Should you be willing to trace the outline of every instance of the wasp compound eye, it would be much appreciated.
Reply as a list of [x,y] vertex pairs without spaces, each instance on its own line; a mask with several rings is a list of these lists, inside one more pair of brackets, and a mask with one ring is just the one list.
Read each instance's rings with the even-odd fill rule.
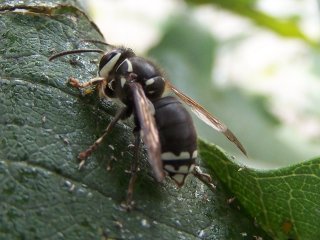
[[102,57],[99,64],[99,75],[103,77],[107,77],[112,70],[113,70],[122,54],[121,52],[117,51],[112,51],[108,53],[102,56]]

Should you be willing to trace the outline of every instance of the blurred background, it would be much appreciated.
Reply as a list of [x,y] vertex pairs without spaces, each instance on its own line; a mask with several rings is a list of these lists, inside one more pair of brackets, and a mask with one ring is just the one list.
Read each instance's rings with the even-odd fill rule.
[[92,0],[87,2],[90,15],[103,33],[107,42],[117,45],[124,45],[133,49],[139,54],[155,60],[165,71],[168,78],[181,90],[196,100],[227,125],[237,136],[247,149],[250,159],[244,158],[240,152],[220,134],[216,132],[200,121],[196,120],[197,129],[201,138],[218,145],[247,165],[265,169],[286,166],[320,156],[320,64],[319,51],[320,23],[319,6],[317,0],[283,0],[279,1],[261,0],[215,0],[211,1],[153,0]]

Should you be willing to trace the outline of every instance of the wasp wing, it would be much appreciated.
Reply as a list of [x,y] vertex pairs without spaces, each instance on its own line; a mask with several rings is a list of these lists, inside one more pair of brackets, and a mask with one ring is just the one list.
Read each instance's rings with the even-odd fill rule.
[[141,131],[140,133],[143,141],[147,148],[148,156],[148,160],[154,172],[156,178],[160,183],[164,179],[165,175],[163,169],[161,157],[161,146],[158,131],[156,125],[155,120],[150,109],[153,105],[146,97],[142,87],[139,83],[133,82],[128,83],[131,90],[133,98],[134,104],[134,110],[138,121],[140,126]]
[[218,119],[212,115],[210,113],[194,100],[186,95],[180,91],[175,87],[168,81],[166,83],[169,88],[184,102],[188,105],[198,118],[199,118],[203,121],[208,125],[218,131],[222,133],[241,150],[241,152],[247,156],[247,152],[243,146],[234,134]]

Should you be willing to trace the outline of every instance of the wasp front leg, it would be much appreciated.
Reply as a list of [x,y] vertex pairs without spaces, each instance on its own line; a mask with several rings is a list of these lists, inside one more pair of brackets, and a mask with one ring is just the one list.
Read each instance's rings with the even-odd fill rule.
[[127,107],[124,107],[120,109],[104,131],[104,132],[89,148],[82,152],[78,155],[78,159],[80,160],[79,167],[80,170],[83,165],[84,165],[85,161],[98,147],[102,142],[104,139],[110,132],[118,121],[125,116],[128,110]]
[[70,77],[68,81],[69,84],[74,87],[80,89],[87,88],[89,88],[84,91],[84,95],[86,95],[92,93],[93,90],[90,88],[88,87],[94,86],[98,84],[101,84],[104,80],[105,82],[105,78],[101,77],[99,77],[93,78],[86,82],[82,83],[77,79],[73,77]]

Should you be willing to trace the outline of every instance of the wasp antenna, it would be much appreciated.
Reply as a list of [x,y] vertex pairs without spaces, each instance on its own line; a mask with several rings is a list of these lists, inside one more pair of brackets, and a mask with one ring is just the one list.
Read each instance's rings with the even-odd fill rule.
[[115,46],[105,42],[98,40],[85,39],[80,42],[83,42],[96,43],[101,44],[112,47],[113,48],[115,48]]
[[100,49],[75,49],[77,50],[64,51],[51,56],[50,58],[49,56],[49,61],[51,61],[56,58],[66,55],[81,53],[92,52],[100,53],[104,53],[104,51]]

